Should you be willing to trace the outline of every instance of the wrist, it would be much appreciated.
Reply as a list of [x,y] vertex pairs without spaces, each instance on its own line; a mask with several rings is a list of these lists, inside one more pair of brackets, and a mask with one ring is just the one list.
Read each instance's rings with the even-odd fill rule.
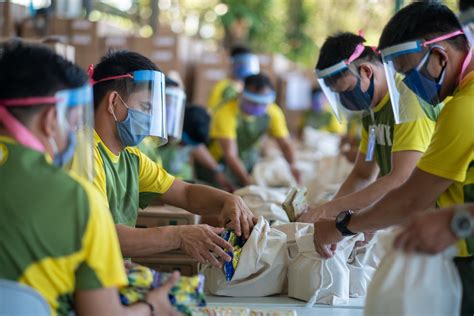
[[141,300],[138,303],[145,305],[146,305],[150,312],[150,314],[148,315],[155,316],[156,314],[156,312],[155,305],[149,301],[148,297],[147,299]]
[[351,221],[354,214],[355,213],[351,210],[345,210],[347,211],[343,211],[338,214],[335,220],[336,229],[340,232],[342,236],[352,236],[356,234],[357,232],[352,231],[349,227]]

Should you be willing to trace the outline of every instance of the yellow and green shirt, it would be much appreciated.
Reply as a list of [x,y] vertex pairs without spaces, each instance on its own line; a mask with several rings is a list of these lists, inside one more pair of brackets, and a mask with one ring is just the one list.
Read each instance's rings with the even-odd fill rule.
[[73,295],[76,291],[125,286],[127,281],[115,228],[104,199],[91,184],[73,174],[53,166],[44,154],[27,148],[6,137],[0,137],[0,216],[0,279],[7,279],[23,283],[36,289],[49,303],[53,315],[68,315],[73,308]]
[[[438,119],[431,143],[428,149],[418,163],[418,168],[428,173],[454,181],[452,185],[439,197],[437,203],[439,207],[447,207],[457,204],[470,203],[474,202],[474,72],[470,72],[463,80],[460,86],[451,100],[447,102]],[[461,250],[461,255],[474,254],[474,238],[467,240],[467,244],[463,243]]]
[[374,109],[374,122],[371,115],[367,115],[362,118],[362,135],[359,150],[364,156],[367,152],[369,139],[369,130],[375,126],[376,142],[374,153],[374,157],[380,169],[380,176],[384,176],[390,173],[392,160],[391,159],[392,153],[403,151],[412,151],[425,152],[429,146],[434,129],[436,123],[427,118],[421,118],[414,121],[400,124],[395,124],[395,120],[390,100],[389,93],[383,99]]
[[166,193],[173,183],[175,178],[167,173],[160,165],[150,159],[137,148],[133,147],[127,147],[117,156],[109,150],[102,141],[97,133],[94,131],[94,152],[95,176],[94,183],[102,195],[107,199],[109,208],[116,224],[123,224],[131,227],[135,226],[138,213],[138,208],[145,208],[150,202],[161,194]]
[[211,124],[210,132],[210,136],[212,140],[210,148],[211,153],[217,161],[221,160],[224,154],[217,139],[229,139],[236,140],[240,154],[250,150],[256,149],[262,137],[266,134],[275,138],[285,138],[289,136],[289,132],[287,126],[284,114],[278,105],[274,104],[270,104],[266,114],[259,117],[249,116],[242,113],[240,109],[238,100],[233,100],[223,105],[214,113]]
[[221,106],[232,100],[236,99],[239,94],[241,89],[236,83],[236,82],[231,79],[227,78],[217,82],[210,94],[208,102],[208,108],[212,113],[216,110]]

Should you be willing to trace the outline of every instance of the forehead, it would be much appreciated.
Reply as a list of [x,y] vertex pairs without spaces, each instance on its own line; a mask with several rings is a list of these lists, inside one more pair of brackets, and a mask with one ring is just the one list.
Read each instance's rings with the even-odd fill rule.
[[357,78],[355,74],[354,74],[350,71],[345,71],[337,75],[330,77],[324,79],[325,84],[333,91],[337,92],[341,92],[353,89],[357,83]]
[[420,52],[404,54],[397,56],[393,59],[393,65],[396,71],[400,73],[405,73],[410,70],[416,67],[419,63],[423,57],[427,50],[423,50],[425,51]]

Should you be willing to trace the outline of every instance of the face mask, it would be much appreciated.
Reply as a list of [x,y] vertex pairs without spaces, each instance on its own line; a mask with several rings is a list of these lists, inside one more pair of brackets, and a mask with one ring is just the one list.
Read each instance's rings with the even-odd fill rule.
[[441,73],[438,80],[435,79],[430,76],[423,74],[420,70],[429,59],[430,51],[426,57],[424,57],[418,66],[408,72],[403,80],[406,86],[422,99],[429,104],[436,106],[439,102],[439,92],[444,81],[445,76],[446,72],[446,65],[443,66]]
[[263,115],[266,114],[268,105],[266,104],[258,104],[245,101],[241,101],[240,104],[241,109],[245,114],[258,117]]
[[53,150],[53,164],[59,167],[62,167],[66,165],[71,161],[74,156],[76,145],[76,137],[74,133],[70,131],[68,134],[68,142],[67,146],[64,151],[60,153],[58,149],[58,147],[54,139],[50,138],[49,142]]
[[144,138],[149,135],[150,128],[151,124],[151,115],[142,112],[128,107],[121,97],[119,96],[122,102],[127,109],[128,110],[126,120],[119,122],[114,115],[115,120],[119,137],[123,146],[136,146],[141,143]]
[[312,98],[312,102],[311,107],[312,111],[317,112],[321,112],[322,110],[323,105],[324,101],[324,96],[321,94],[323,93],[315,93]]
[[371,106],[372,101],[374,92],[374,77],[372,74],[369,87],[367,91],[363,92],[360,85],[360,79],[358,76],[356,86],[351,90],[349,91],[339,92],[341,104],[347,109],[351,111],[369,110]]

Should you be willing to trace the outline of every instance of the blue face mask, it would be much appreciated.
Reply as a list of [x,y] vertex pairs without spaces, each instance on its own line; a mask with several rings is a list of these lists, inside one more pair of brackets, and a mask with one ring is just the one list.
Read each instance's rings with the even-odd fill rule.
[[53,148],[54,153],[53,164],[59,167],[63,167],[66,165],[71,161],[74,156],[77,140],[76,141],[76,136],[71,130],[68,134],[68,142],[67,146],[63,152],[59,153],[57,147],[56,143],[51,138],[50,142]]
[[426,75],[422,72],[420,70],[430,58],[431,50],[421,61],[419,65],[413,69],[407,72],[403,81],[407,87],[411,90],[422,99],[429,104],[436,106],[439,102],[439,92],[444,81],[445,76],[446,72],[446,65],[443,66],[442,70],[438,79],[436,79],[428,75]]
[[119,97],[124,105],[128,110],[127,116],[124,121],[117,121],[116,119],[116,124],[119,137],[123,146],[136,146],[141,143],[142,140],[150,134],[151,119],[151,115],[142,112],[128,107],[122,99],[123,98]]
[[344,91],[339,93],[340,99],[341,104],[348,110],[353,111],[357,111],[368,110],[370,109],[374,93],[374,77],[372,74],[369,87],[367,91],[363,92],[360,85],[360,78],[357,79],[357,84],[352,90],[348,91]]

